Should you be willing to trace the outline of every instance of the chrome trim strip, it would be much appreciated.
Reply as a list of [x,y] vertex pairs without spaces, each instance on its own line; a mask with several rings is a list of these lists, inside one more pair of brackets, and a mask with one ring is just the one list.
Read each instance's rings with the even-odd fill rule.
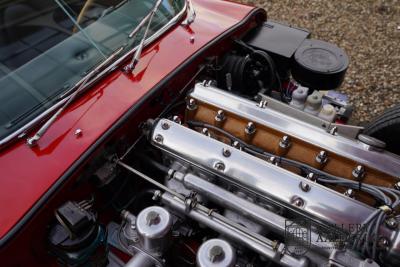
[[[229,146],[221,142],[166,119],[162,119],[155,126],[151,138],[152,144],[159,148],[212,172],[217,173],[232,183],[239,185],[243,188],[249,189],[261,197],[268,197],[300,212],[305,212],[315,218],[333,224],[342,223],[345,230],[355,224],[362,224],[375,209],[351,198],[345,196],[319,184],[309,181],[302,177],[244,152]],[[307,192],[303,191],[300,186],[301,182],[309,183],[310,188]],[[229,149],[231,153],[228,158],[223,156],[223,148]],[[295,200],[300,198],[304,204],[301,208],[295,205]],[[223,169],[217,167],[217,163],[223,163]],[[162,127],[163,123],[167,123],[169,127]]]
[[195,87],[190,97],[219,108],[227,112],[236,114],[241,117],[246,118],[250,121],[269,127],[281,132],[292,136],[342,156],[346,157],[366,166],[370,167],[396,177],[400,176],[400,157],[387,151],[373,151],[357,140],[351,139],[341,136],[331,134],[320,128],[269,108],[260,108],[255,102],[248,100],[211,86],[207,86],[199,83]]
[[[19,129],[10,134],[4,138],[0,140],[0,149],[1,149],[16,138],[20,139],[26,136],[26,132],[37,124],[39,123],[52,113],[63,105],[70,98],[66,97],[55,104],[36,117]],[[83,88],[83,92],[89,88],[96,83],[107,74],[114,70],[122,64],[128,57],[132,56],[139,46],[139,45],[130,50],[101,72],[94,78]],[[174,26],[182,17],[186,12],[188,8],[186,0],[185,3],[181,11],[173,18],[166,24],[151,36],[145,40],[145,46],[149,45],[165,32]],[[78,82],[74,87],[68,90],[72,92],[75,87],[79,86]]]

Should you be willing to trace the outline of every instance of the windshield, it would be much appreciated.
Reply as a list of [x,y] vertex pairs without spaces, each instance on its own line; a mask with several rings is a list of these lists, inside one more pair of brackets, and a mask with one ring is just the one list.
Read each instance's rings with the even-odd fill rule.
[[[0,140],[18,129],[60,100],[61,96],[75,85],[86,74],[114,51],[124,44],[126,52],[137,45],[143,33],[143,29],[133,38],[128,38],[129,34],[149,12],[157,0],[88,0],[84,1],[48,0],[22,0],[20,1],[3,1],[0,5]],[[155,15],[149,30],[149,37],[166,24],[181,11],[185,4],[183,0],[164,0]]]

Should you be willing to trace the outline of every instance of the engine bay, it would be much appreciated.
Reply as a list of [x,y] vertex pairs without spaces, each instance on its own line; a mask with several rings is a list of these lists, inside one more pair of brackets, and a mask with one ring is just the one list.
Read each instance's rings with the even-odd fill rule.
[[121,141],[119,154],[114,147],[102,153],[101,158],[81,176],[94,184],[95,190],[85,198],[69,200],[56,209],[53,223],[49,225],[48,237],[49,251],[62,266],[133,266],[238,266],[397,266],[400,262],[400,241],[398,223],[400,157],[386,150],[384,142],[362,133],[363,127],[350,125],[352,108],[345,96],[336,91],[343,81],[349,62],[346,52],[332,44],[310,38],[309,31],[268,21],[242,38],[232,40],[232,48],[224,54],[206,58],[192,78],[163,109],[157,117],[145,119],[139,123],[141,136],[130,143]]

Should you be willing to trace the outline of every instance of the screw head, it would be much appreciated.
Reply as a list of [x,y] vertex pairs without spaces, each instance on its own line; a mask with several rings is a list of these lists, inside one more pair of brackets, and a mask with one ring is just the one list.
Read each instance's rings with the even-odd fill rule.
[[304,202],[302,198],[298,197],[294,199],[292,203],[296,206],[298,207],[302,207],[304,204]]
[[307,192],[310,191],[311,188],[309,184],[302,181],[301,183],[300,181],[300,188],[301,188],[303,192]]
[[163,121],[161,125],[163,130],[168,130],[170,127],[169,123],[168,123],[164,121],[164,123]]
[[83,131],[79,128],[75,130],[74,135],[77,137],[81,137],[83,135]]
[[158,143],[162,144],[163,140],[163,136],[159,134],[157,134],[154,138],[154,140]]
[[222,162],[217,162],[214,164],[214,168],[219,171],[224,171],[225,169],[225,164]]
[[195,39],[195,37],[193,36],[190,37],[190,42],[193,43],[194,43]]
[[231,155],[231,151],[227,148],[223,148],[222,153],[224,157],[230,157]]

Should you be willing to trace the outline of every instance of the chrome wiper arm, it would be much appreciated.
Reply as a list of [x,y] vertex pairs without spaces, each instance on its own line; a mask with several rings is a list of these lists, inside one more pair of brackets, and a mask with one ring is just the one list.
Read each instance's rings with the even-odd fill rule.
[[116,56],[123,51],[124,47],[121,47],[118,49],[109,56],[95,68],[86,75],[76,84],[76,88],[73,93],[69,96],[68,100],[49,118],[35,134],[27,139],[27,144],[31,147],[35,146],[40,139],[46,132],[54,122],[62,113],[77,96],[85,87],[86,84],[98,73],[106,66],[115,59]]
[[182,25],[187,26],[188,26],[193,23],[196,17],[196,13],[191,0],[186,0],[187,4],[187,8],[188,12],[187,18],[182,22]]
[[154,6],[151,10],[134,29],[129,35],[129,39],[136,35],[139,30],[147,23],[147,25],[145,31],[141,40],[130,63],[123,69],[127,72],[132,72],[135,68],[138,62],[142,52],[146,38],[154,16],[163,0],[158,0]]

